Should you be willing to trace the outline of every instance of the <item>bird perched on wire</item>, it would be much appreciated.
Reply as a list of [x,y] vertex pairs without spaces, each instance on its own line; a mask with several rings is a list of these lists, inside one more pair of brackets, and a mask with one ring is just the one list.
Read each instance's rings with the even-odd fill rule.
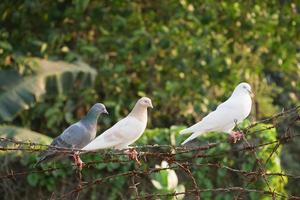
[[[90,143],[81,150],[92,151],[100,149],[112,148],[120,150],[129,148],[129,146],[137,140],[143,133],[146,127],[147,123],[147,107],[153,108],[151,100],[147,97],[141,97],[137,102],[132,110],[127,117],[123,118],[110,128],[96,138]],[[137,156],[138,154],[135,149],[130,149],[124,152],[128,154],[131,159],[135,160],[139,163]]]
[[40,158],[37,162],[36,165],[40,164],[41,162],[48,161],[54,158],[61,158],[66,155],[72,155],[74,159],[75,164],[81,169],[84,163],[80,159],[78,151],[76,151],[73,153],[69,150],[67,153],[66,149],[81,149],[89,143],[95,138],[97,129],[97,121],[100,114],[108,114],[108,113],[104,105],[100,103],[95,103],[92,107],[88,112],[86,116],[81,119],[81,120],[65,129],[63,133],[54,139],[50,146],[40,154]]
[[251,86],[247,83],[244,82],[237,85],[229,99],[224,102],[218,106],[216,110],[210,113],[199,122],[192,126],[179,132],[182,134],[192,133],[192,135],[185,140],[182,144],[183,145],[197,137],[205,133],[210,132],[222,132],[229,133],[231,138],[234,143],[242,138],[243,134],[240,132],[232,132],[233,128],[239,123],[241,122],[250,114],[251,110],[252,102],[251,95],[253,95],[251,88]]

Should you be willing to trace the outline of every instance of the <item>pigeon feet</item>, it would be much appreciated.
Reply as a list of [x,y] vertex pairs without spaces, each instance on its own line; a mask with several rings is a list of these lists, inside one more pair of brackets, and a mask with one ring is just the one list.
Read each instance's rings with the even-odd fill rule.
[[133,148],[131,148],[129,149],[124,151],[124,153],[128,155],[129,159],[136,161],[138,164],[139,165],[141,165],[140,160],[139,162],[138,157],[139,153]]
[[77,166],[79,170],[83,170],[82,169],[85,165],[85,164],[81,159],[79,156],[79,154],[74,154],[73,156],[75,165]]
[[238,142],[237,141],[241,140],[242,136],[243,138],[243,133],[238,131],[230,133],[230,140],[234,143]]

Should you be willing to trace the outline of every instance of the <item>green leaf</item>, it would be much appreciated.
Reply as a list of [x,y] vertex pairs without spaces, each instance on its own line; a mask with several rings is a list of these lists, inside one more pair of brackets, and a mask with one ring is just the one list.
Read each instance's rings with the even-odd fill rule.
[[3,48],[4,50],[11,51],[13,48],[11,44],[9,42],[5,41],[0,41],[0,48]]
[[30,185],[34,187],[37,185],[39,179],[39,175],[36,173],[31,173],[33,174],[30,174],[27,176],[27,180]]
[[[31,66],[35,66],[35,74],[29,76],[21,77],[17,80],[7,80],[5,85],[1,86],[3,90],[0,95],[0,121],[12,121],[21,110],[27,109],[37,102],[40,101],[45,93],[55,95],[69,92],[75,89],[74,87],[86,87],[92,85],[95,79],[96,71],[87,65],[83,63],[72,64],[60,61],[52,61],[35,58],[30,58],[25,61]],[[1,71],[0,76],[5,78],[6,73],[11,74],[11,71]],[[16,82],[14,85],[12,81]]]
[[84,12],[87,7],[89,3],[89,0],[75,0],[76,11],[79,12]]

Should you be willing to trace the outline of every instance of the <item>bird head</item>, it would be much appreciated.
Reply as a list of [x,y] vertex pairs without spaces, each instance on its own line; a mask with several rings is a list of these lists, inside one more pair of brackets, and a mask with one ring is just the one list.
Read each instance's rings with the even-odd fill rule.
[[150,98],[146,97],[143,97],[138,100],[138,104],[147,108],[149,108],[147,107],[153,108],[152,102]]
[[104,107],[104,104],[100,103],[96,103],[96,105],[95,103],[91,109],[92,110],[94,110],[100,113],[100,114],[105,113],[103,114],[108,114],[108,110],[107,112],[105,105]]
[[247,83],[245,82],[243,82],[239,84],[235,89],[235,91],[240,92],[246,93],[250,95],[250,96],[254,96],[254,94],[253,94],[251,86]]

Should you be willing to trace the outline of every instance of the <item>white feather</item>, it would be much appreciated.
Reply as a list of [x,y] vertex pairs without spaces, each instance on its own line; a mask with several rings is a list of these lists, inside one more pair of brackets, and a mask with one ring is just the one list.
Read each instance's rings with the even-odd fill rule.
[[109,129],[107,130],[82,149],[83,150],[93,150],[109,148],[113,148],[122,149],[133,143],[141,136],[144,131],[146,127],[146,123],[142,122],[134,117],[128,116],[127,117],[121,120]]

